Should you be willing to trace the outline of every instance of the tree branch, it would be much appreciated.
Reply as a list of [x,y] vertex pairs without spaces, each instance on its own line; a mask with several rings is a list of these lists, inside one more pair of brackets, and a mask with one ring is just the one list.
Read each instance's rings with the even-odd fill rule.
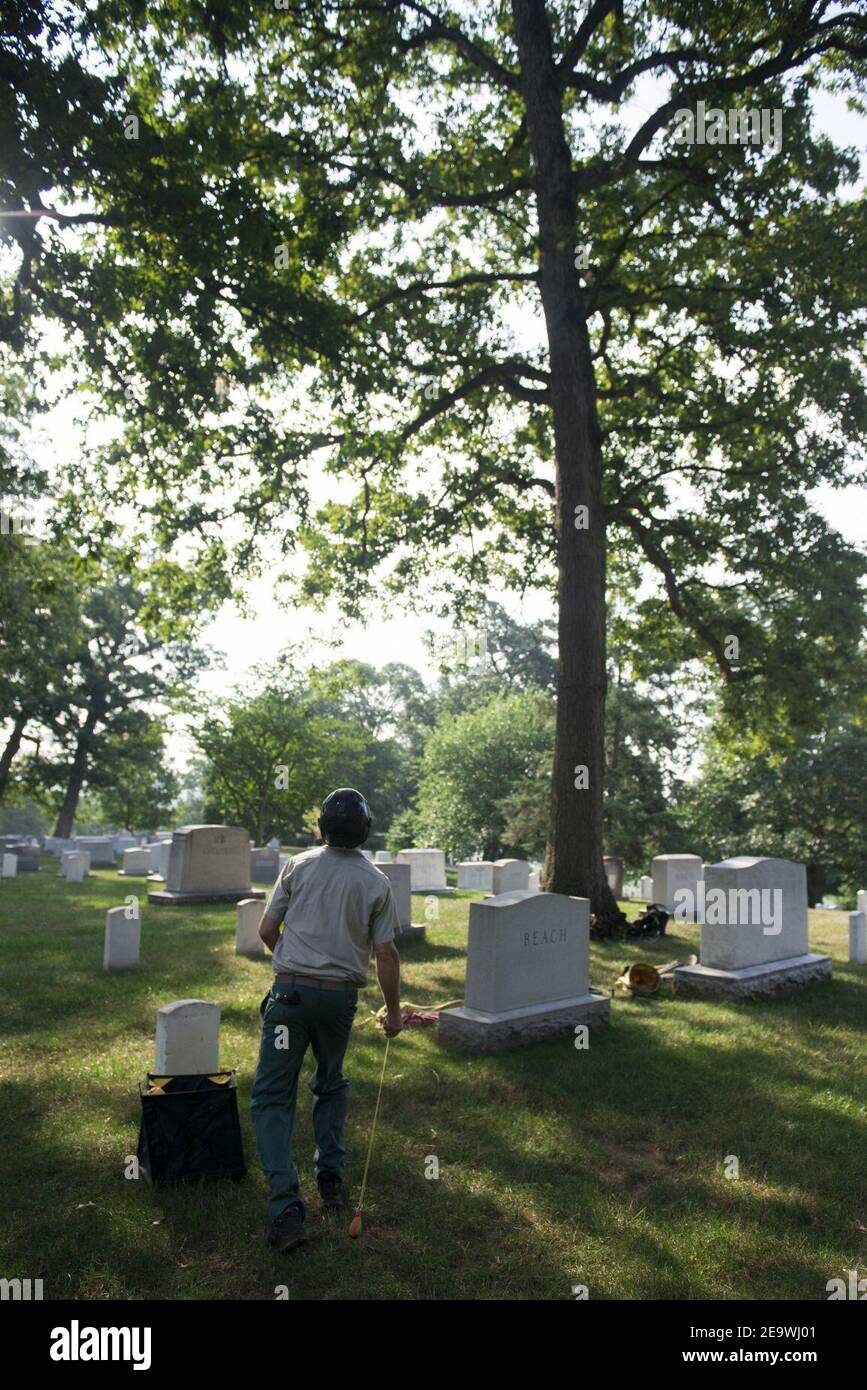
[[557,67],[561,85],[565,85],[571,71],[578,60],[582,57],[594,34],[608,15],[619,8],[621,0],[595,0],[566,49]]
[[520,91],[520,77],[500,64],[478,44],[456,26],[449,25],[423,5],[410,0],[403,0],[407,8],[413,10],[428,21],[427,27],[403,42],[404,49],[408,50],[441,41],[452,45],[477,68],[499,84],[515,91]]
[[446,289],[444,290],[460,289],[473,284],[485,284],[503,281],[514,282],[525,281],[538,282],[538,272],[490,273],[468,273],[453,280],[418,280],[403,288],[398,288],[376,300],[362,311],[350,316],[348,323],[355,323],[384,307],[401,299],[432,290]]
[[[743,676],[743,672],[736,670],[731,664],[720,641],[697,612],[691,609],[683,586],[678,582],[671,561],[661,546],[654,541],[651,534],[635,515],[629,512],[620,512],[615,519],[632,531],[647,558],[662,575],[667,596],[672,609],[682,622],[700,637],[711,653],[725,681],[730,683]],[[650,522],[655,519],[645,512]]]

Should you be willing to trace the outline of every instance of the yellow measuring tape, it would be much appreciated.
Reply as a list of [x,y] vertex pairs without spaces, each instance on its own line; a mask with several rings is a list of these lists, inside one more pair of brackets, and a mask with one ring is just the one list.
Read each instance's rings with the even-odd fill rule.
[[386,1036],[386,1043],[381,1074],[379,1084],[367,1155],[358,1205],[356,1209],[357,1214],[362,1211],[375,1132],[379,1111],[390,1042],[390,1037]]

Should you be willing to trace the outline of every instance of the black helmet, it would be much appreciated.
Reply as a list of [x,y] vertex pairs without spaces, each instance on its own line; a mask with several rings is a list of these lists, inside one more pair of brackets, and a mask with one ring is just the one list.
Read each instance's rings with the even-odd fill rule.
[[368,837],[371,826],[371,814],[369,806],[362,794],[353,788],[340,788],[327,795],[321,806],[318,824],[324,842],[331,846],[349,848],[360,847]]

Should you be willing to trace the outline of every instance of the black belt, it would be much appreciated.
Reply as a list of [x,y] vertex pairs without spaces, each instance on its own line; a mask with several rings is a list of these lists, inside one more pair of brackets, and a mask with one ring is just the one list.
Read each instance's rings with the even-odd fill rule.
[[273,982],[283,984],[294,984],[299,981],[303,986],[330,989],[357,989],[358,987],[353,981],[318,978],[298,973],[275,973]]

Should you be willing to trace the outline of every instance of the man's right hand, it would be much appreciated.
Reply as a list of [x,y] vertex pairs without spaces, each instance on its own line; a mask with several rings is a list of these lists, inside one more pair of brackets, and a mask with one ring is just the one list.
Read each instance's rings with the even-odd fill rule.
[[390,1012],[384,1017],[382,1025],[386,1036],[390,1038],[396,1036],[401,1032],[403,1027],[402,1016],[400,1012],[394,1014]]

